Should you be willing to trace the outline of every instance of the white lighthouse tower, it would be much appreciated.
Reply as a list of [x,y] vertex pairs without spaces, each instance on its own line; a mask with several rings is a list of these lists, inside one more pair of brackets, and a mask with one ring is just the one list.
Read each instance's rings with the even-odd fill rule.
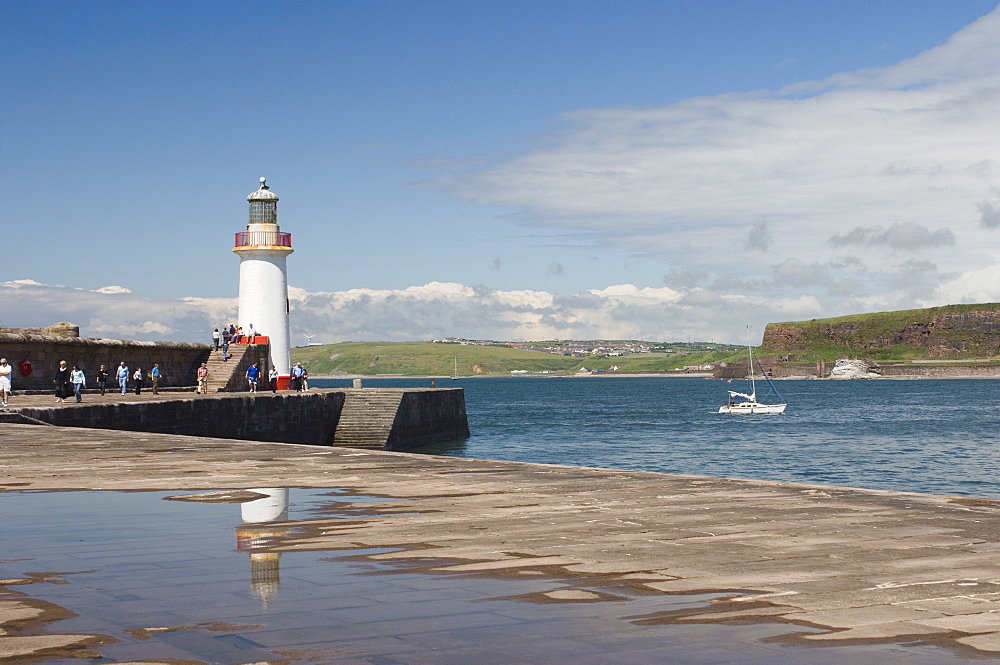
[[278,196],[269,190],[265,178],[261,176],[259,189],[248,195],[249,209],[249,221],[245,231],[236,233],[234,251],[240,258],[239,309],[238,316],[239,324],[247,333],[252,325],[259,335],[268,336],[270,343],[270,363],[280,374],[279,385],[286,386],[291,367],[289,331],[286,258],[292,252],[291,233],[281,233],[277,221]]

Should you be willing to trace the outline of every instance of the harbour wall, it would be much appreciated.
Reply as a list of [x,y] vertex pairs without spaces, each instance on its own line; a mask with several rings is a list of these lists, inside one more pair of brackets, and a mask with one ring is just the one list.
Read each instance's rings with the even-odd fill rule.
[[[162,376],[161,386],[195,386],[197,367],[208,359],[211,347],[207,344],[172,342],[149,342],[30,333],[26,329],[16,332],[0,332],[0,357],[5,357],[13,368],[12,387],[15,391],[52,389],[55,373],[61,360],[65,360],[69,367],[78,366],[86,373],[89,388],[96,386],[96,371],[103,363],[111,375],[108,384],[114,384],[114,374],[121,361],[125,361],[132,372],[141,367],[144,373],[148,373],[154,363],[159,364]],[[30,363],[31,372],[26,376],[20,368],[23,362]]]
[[948,378],[1000,378],[1000,366],[983,364],[975,365],[945,365],[900,364],[896,365],[880,365],[878,371],[884,377]]
[[[879,364],[875,371],[885,378],[919,378],[934,379],[957,378],[1000,378],[1000,365],[979,363],[959,364],[917,364],[900,363],[896,364]],[[820,361],[814,363],[782,362],[764,358],[760,362],[768,376],[772,378],[798,378],[802,377],[817,378],[829,378],[835,364]],[[749,374],[745,364],[732,364],[714,369],[712,376],[717,379],[743,379]]]
[[453,389],[432,389],[408,390],[403,393],[387,443],[386,450],[405,450],[409,448],[440,442],[468,438],[470,434],[468,425],[463,388]]
[[463,389],[363,389],[334,389],[296,393],[219,394],[205,397],[171,396],[156,400],[38,406],[24,405],[13,410],[26,422],[34,421],[58,426],[135,431],[258,441],[320,445],[339,445],[401,451],[429,444],[469,437],[469,431]]

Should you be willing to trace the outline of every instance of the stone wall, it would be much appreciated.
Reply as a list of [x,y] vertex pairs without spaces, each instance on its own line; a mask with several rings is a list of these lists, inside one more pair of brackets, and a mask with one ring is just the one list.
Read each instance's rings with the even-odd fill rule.
[[[58,426],[150,432],[247,440],[320,445],[333,445],[344,406],[347,388],[305,392],[249,395],[220,394],[207,397],[171,398],[158,401],[127,401],[110,403],[16,408],[16,415]],[[383,414],[394,424],[382,447],[391,450],[406,450],[424,445],[469,437],[463,389],[373,389],[379,392],[396,391],[403,394],[395,413]]]
[[276,442],[330,445],[343,402],[343,393],[327,393],[260,395],[229,395],[222,397],[196,397],[155,401],[75,405],[71,407],[22,407],[17,409],[18,414],[57,426],[123,430]]
[[[829,376],[829,370],[833,367],[832,363],[828,364],[823,362],[809,363],[794,363],[782,362],[766,358],[760,358],[760,366],[755,368],[755,374],[758,378],[762,375],[759,367],[763,367],[764,373],[773,378],[804,377],[824,378]],[[727,367],[716,366],[712,373],[712,377],[716,379],[742,379],[749,376],[749,369],[745,363],[727,364]]]
[[[14,368],[12,380],[14,390],[47,390],[53,387],[52,381],[60,360],[65,360],[70,367],[77,365],[86,373],[89,387],[95,386],[96,371],[102,363],[112,375],[110,383],[114,383],[114,372],[123,359],[132,371],[140,366],[146,374],[158,362],[163,376],[161,386],[193,386],[196,382],[195,372],[200,363],[207,360],[211,347],[207,344],[168,342],[151,342],[42,335],[23,333],[0,333],[0,357],[5,357]],[[32,370],[30,376],[24,376],[18,366],[25,361],[30,362]]]
[[880,375],[884,377],[912,377],[933,379],[934,378],[1000,378],[1000,365],[974,364],[967,365],[901,364],[892,365],[880,364],[879,369]]
[[[935,378],[1000,378],[1000,365],[980,363],[958,364],[880,364],[875,371],[882,377]],[[783,362],[763,357],[761,363],[768,376],[774,378],[806,377],[811,378],[829,378],[835,364],[821,361],[814,363]],[[717,367],[713,373],[713,379],[744,379],[748,374],[747,366],[742,364]]]
[[463,389],[413,389],[405,392],[399,406],[385,449],[400,451],[433,443],[468,438],[470,435]]

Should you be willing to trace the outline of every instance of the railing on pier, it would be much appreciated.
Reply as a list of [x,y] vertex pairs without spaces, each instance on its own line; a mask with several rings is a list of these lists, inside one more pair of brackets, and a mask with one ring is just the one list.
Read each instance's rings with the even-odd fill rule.
[[291,247],[291,234],[286,232],[266,231],[246,231],[235,233],[235,247],[250,246],[270,246]]

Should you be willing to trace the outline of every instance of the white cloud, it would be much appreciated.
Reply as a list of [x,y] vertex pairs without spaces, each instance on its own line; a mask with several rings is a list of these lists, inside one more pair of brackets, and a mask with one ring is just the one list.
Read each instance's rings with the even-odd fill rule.
[[129,289],[116,285],[111,285],[103,287],[93,290],[97,293],[108,294],[127,294],[133,292]]
[[994,264],[980,269],[965,272],[951,280],[939,285],[932,293],[930,297],[926,297],[920,301],[921,306],[934,306],[946,304],[976,303],[987,302],[1000,302],[1000,265]]
[[168,339],[171,334],[177,331],[160,322],[150,321],[144,321],[137,323],[108,322],[98,317],[90,318],[86,328],[86,336],[112,338],[135,339],[145,339],[152,337],[158,340]]
[[[740,295],[743,285],[778,285],[786,296],[813,296],[831,315],[847,302],[914,307],[919,292],[902,279],[917,263],[941,272],[924,273],[923,292],[967,270],[970,282],[986,273],[977,272],[1000,262],[998,185],[1000,161],[1000,14],[999,8],[961,30],[945,43],[890,67],[842,73],[821,81],[807,81],[775,91],[740,92],[687,99],[661,107],[589,109],[564,114],[565,128],[529,152],[439,177],[430,183],[467,200],[521,211],[511,217],[526,225],[562,229],[561,237],[579,246],[579,240],[664,262],[670,284],[713,283],[721,294]],[[837,248],[847,248],[867,269],[839,279],[839,288],[830,290],[831,278],[789,275],[795,263],[822,267],[836,259]],[[754,250],[754,260],[744,260],[740,250]]]
[[83,336],[145,340],[208,341],[212,329],[228,319],[235,318],[237,299],[182,298],[175,300],[156,300],[141,296],[124,287],[106,288],[91,290],[43,284],[29,280],[0,281],[0,309],[3,326],[43,326],[60,321],[69,321],[80,326]]

